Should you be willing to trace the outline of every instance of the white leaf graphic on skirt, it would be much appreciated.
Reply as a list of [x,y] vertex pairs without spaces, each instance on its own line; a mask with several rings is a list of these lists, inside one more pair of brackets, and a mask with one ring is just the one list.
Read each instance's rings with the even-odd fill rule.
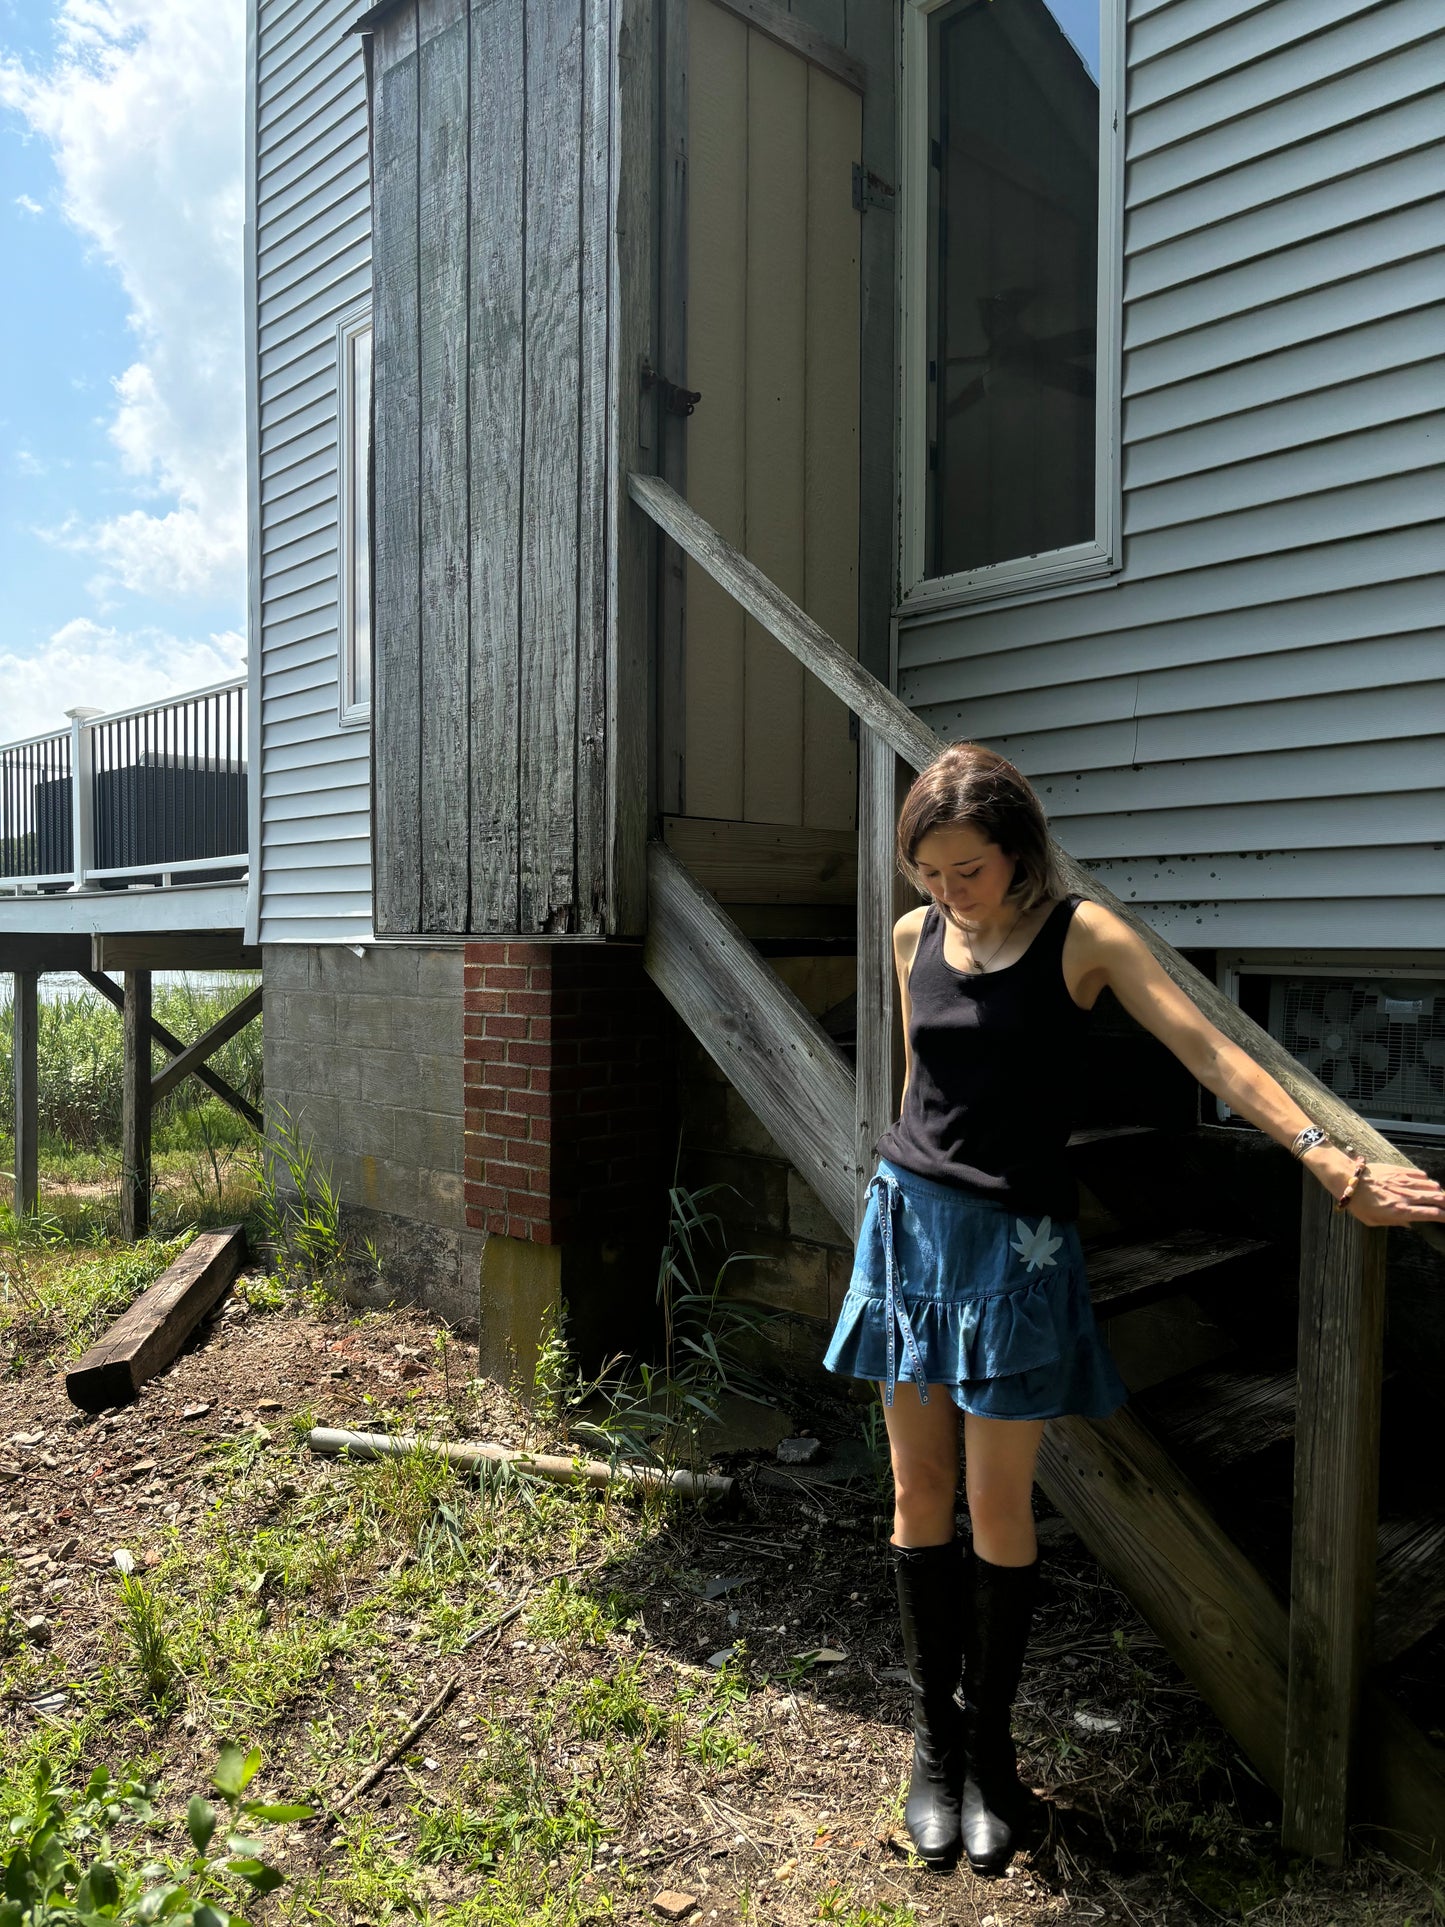
[[1053,1255],[1062,1245],[1062,1236],[1051,1236],[1052,1226],[1050,1217],[1045,1217],[1037,1229],[1032,1232],[1022,1219],[1015,1220],[1019,1236],[1009,1246],[1024,1260],[1029,1271],[1056,1266],[1057,1261]]

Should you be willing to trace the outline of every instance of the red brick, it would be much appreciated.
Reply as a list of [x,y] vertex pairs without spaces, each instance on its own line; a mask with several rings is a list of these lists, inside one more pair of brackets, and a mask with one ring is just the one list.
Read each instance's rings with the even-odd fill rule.
[[548,1045],[530,1042],[512,1041],[507,1046],[507,1058],[510,1063],[529,1066],[546,1067],[552,1063],[552,1050]]
[[489,1088],[509,1091],[528,1088],[533,1074],[527,1067],[507,1064],[496,1064],[488,1067],[487,1083]]
[[529,1142],[550,1145],[553,1141],[553,1120],[546,1116],[534,1115],[530,1121]]
[[464,1201],[469,1208],[486,1210],[505,1209],[507,1202],[507,1192],[500,1187],[471,1182],[466,1182],[464,1186]]
[[531,967],[551,968],[554,953],[551,946],[528,940],[510,940],[505,947],[509,963]]
[[490,1038],[502,1038],[510,1040],[522,1040],[528,1036],[528,1019],[507,1015],[488,1015],[485,1020],[486,1035]]
[[545,990],[529,989],[519,989],[506,992],[506,1008],[509,1014],[533,1018],[547,1016],[551,1008],[551,997]]
[[511,1113],[533,1117],[544,1117],[550,1115],[551,1109],[550,1095],[535,1093],[529,1090],[512,1089],[508,1092],[506,1108]]
[[485,1163],[505,1159],[508,1154],[509,1145],[507,1139],[494,1135],[482,1135],[468,1131],[464,1138],[464,1157],[479,1158]]
[[[510,1154],[512,1161],[535,1168],[549,1169],[552,1164],[552,1154],[549,1144],[538,1140],[517,1138],[512,1140]],[[518,1118],[517,1122],[525,1131],[526,1121]]]
[[479,988],[464,991],[463,1006],[464,1012],[470,1014],[500,1013],[507,1009],[507,992],[499,990]]
[[528,1119],[499,1111],[489,1111],[486,1115],[487,1128],[496,1135],[511,1139],[527,1136]]
[[525,968],[517,967],[509,961],[507,963],[495,962],[485,966],[485,985],[488,990],[524,990],[527,986],[527,974]]
[[[467,1062],[505,1061],[507,1054],[507,1040],[496,1036],[467,1037],[464,1041],[464,1056]],[[494,1018],[488,1018],[483,1021],[489,1023],[499,1021]]]

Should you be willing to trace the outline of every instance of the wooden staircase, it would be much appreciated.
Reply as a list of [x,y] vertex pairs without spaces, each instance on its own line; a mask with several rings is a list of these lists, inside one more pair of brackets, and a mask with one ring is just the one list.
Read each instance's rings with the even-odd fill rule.
[[[1391,1852],[1433,1865],[1445,1857],[1445,1756],[1393,1697],[1382,1671],[1445,1623],[1445,1511],[1391,1475],[1380,1500],[1385,1235],[1334,1213],[1323,1191],[1305,1179],[1297,1276],[1294,1255],[1263,1238],[1183,1223],[1183,1203],[1144,1209],[1127,1181],[1141,1150],[1138,1130],[1086,1132],[1077,1142],[1092,1293],[1135,1397],[1110,1421],[1057,1420],[1049,1426],[1039,1472],[1045,1492],[1155,1629],[1283,1804],[1283,1843],[1325,1859],[1340,1855],[1349,1824],[1379,1827]],[[874,1141],[895,1113],[891,858],[896,759],[921,768],[941,746],[930,731],[659,481],[634,475],[629,486],[640,507],[860,716],[857,1063],[849,1061],[847,1018],[826,1028],[811,1016],[677,857],[660,841],[649,846],[646,968],[682,1018],[840,1224],[857,1224]],[[1249,1050],[1326,1128],[1374,1158],[1407,1161],[1060,851],[1066,886],[1118,908],[1212,1020]]]

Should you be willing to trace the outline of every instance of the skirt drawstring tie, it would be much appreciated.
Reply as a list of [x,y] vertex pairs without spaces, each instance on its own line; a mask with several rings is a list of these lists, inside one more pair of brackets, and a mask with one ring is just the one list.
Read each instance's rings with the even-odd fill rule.
[[896,1333],[901,1330],[908,1359],[911,1364],[921,1404],[929,1402],[924,1368],[913,1329],[897,1284],[892,1212],[903,1205],[901,1188],[897,1179],[880,1168],[869,1182],[865,1196],[877,1189],[881,1238],[884,1250],[886,1286],[885,1313],[887,1328],[887,1375],[884,1403],[892,1408],[896,1383]]

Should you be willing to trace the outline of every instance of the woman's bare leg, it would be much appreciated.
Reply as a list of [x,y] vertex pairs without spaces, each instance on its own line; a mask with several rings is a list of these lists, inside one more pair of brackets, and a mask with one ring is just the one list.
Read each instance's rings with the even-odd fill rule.
[[1036,1463],[1044,1431],[1043,1421],[1002,1420],[964,1414],[964,1453],[967,1499],[975,1553],[992,1565],[1018,1567],[1030,1565],[1038,1554],[1032,1507],[1032,1493]]
[[897,1383],[893,1407],[884,1406],[891,1451],[895,1493],[893,1544],[906,1547],[940,1546],[954,1537],[959,1465],[958,1440],[960,1414],[944,1386],[930,1387],[927,1405],[921,1402],[916,1384]]

